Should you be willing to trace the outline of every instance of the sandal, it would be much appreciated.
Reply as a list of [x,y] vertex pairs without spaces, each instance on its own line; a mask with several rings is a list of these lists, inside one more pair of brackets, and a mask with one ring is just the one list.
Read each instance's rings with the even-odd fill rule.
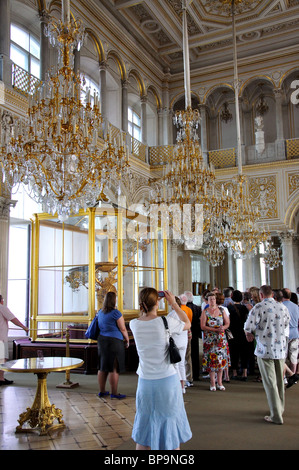
[[277,422],[273,421],[271,417],[269,416],[264,416],[264,420],[269,423],[278,424],[283,424],[283,422]]
[[210,391],[216,391],[216,387],[214,386],[210,386]]
[[225,387],[222,385],[217,385],[217,388],[222,391],[225,391]]

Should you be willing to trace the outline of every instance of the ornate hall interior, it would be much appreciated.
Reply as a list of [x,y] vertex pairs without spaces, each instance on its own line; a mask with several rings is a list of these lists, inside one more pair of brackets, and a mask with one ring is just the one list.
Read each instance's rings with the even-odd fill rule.
[[[267,283],[274,289],[288,288],[297,294],[299,287],[299,53],[298,46],[299,0],[0,0],[0,290],[4,303],[29,330],[29,334],[13,327],[9,331],[9,359],[33,357],[42,349],[44,356],[68,353],[85,361],[78,371],[84,378],[96,373],[97,344],[85,338],[84,332],[101,306],[106,293],[113,290],[117,293],[117,304],[127,323],[139,314],[138,293],[141,287],[152,286],[159,290],[168,289],[176,295],[191,291],[196,305],[201,305],[203,292],[217,287],[221,291],[229,286],[244,292]],[[111,449],[121,446],[128,440],[134,411],[132,376],[128,384],[130,400],[113,408],[103,400],[102,431],[94,432],[92,420],[80,415],[88,424],[93,446]],[[75,403],[72,391],[66,398],[70,420],[76,420],[76,409],[87,409],[85,388]],[[2,442],[3,448],[28,449],[31,442],[14,440]],[[133,348],[126,358],[128,373],[135,372],[137,359]],[[109,412],[109,419],[117,424],[104,439],[105,415]],[[0,413],[2,426],[7,416],[14,422],[19,410]],[[13,388],[5,397],[2,386],[0,390],[7,404],[15,401]],[[76,448],[81,447],[74,431],[69,437]],[[189,394],[188,411],[192,413],[193,389]],[[161,300],[160,313],[168,311],[167,303]],[[26,387],[20,373],[13,380]],[[50,449],[60,448],[54,438],[50,443]],[[55,390],[52,397],[59,402],[61,398]],[[89,417],[95,412],[89,402]]]

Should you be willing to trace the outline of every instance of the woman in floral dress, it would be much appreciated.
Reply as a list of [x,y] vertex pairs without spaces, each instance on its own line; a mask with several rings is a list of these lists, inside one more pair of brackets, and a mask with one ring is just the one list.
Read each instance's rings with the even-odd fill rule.
[[229,365],[229,353],[227,340],[225,331],[229,326],[229,318],[225,312],[216,302],[216,297],[214,293],[210,293],[208,296],[208,307],[203,310],[201,317],[201,328],[204,334],[203,345],[203,360],[202,365],[204,370],[208,371],[210,378],[210,391],[216,391],[215,374],[217,374],[217,388],[220,390],[226,390],[222,383],[223,370]]

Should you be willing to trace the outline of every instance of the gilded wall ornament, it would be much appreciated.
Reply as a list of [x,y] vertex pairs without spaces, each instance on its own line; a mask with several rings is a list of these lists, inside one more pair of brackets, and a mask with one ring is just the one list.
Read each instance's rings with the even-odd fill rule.
[[289,196],[290,196],[296,191],[299,189],[299,176],[297,172],[296,174],[294,174],[288,175],[288,188]]
[[268,218],[270,219],[278,217],[277,202],[276,175],[271,176],[253,178],[249,178],[249,185],[250,197],[253,202],[253,204],[257,206],[260,212],[260,218],[264,219]]

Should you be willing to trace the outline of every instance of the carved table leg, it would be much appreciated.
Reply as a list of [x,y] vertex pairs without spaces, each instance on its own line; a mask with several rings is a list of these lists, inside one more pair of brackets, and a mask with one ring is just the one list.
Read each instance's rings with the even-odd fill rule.
[[[38,379],[38,383],[35,398],[32,407],[27,409],[25,412],[21,413],[18,420],[19,424],[16,429],[16,433],[34,431],[39,430],[40,435],[44,435],[51,430],[61,428],[65,426],[62,416],[62,411],[50,403],[47,390],[47,373],[43,372],[44,373],[37,373]],[[22,428],[25,423],[29,424],[30,428]],[[57,424],[52,424],[55,419],[59,420]]]

